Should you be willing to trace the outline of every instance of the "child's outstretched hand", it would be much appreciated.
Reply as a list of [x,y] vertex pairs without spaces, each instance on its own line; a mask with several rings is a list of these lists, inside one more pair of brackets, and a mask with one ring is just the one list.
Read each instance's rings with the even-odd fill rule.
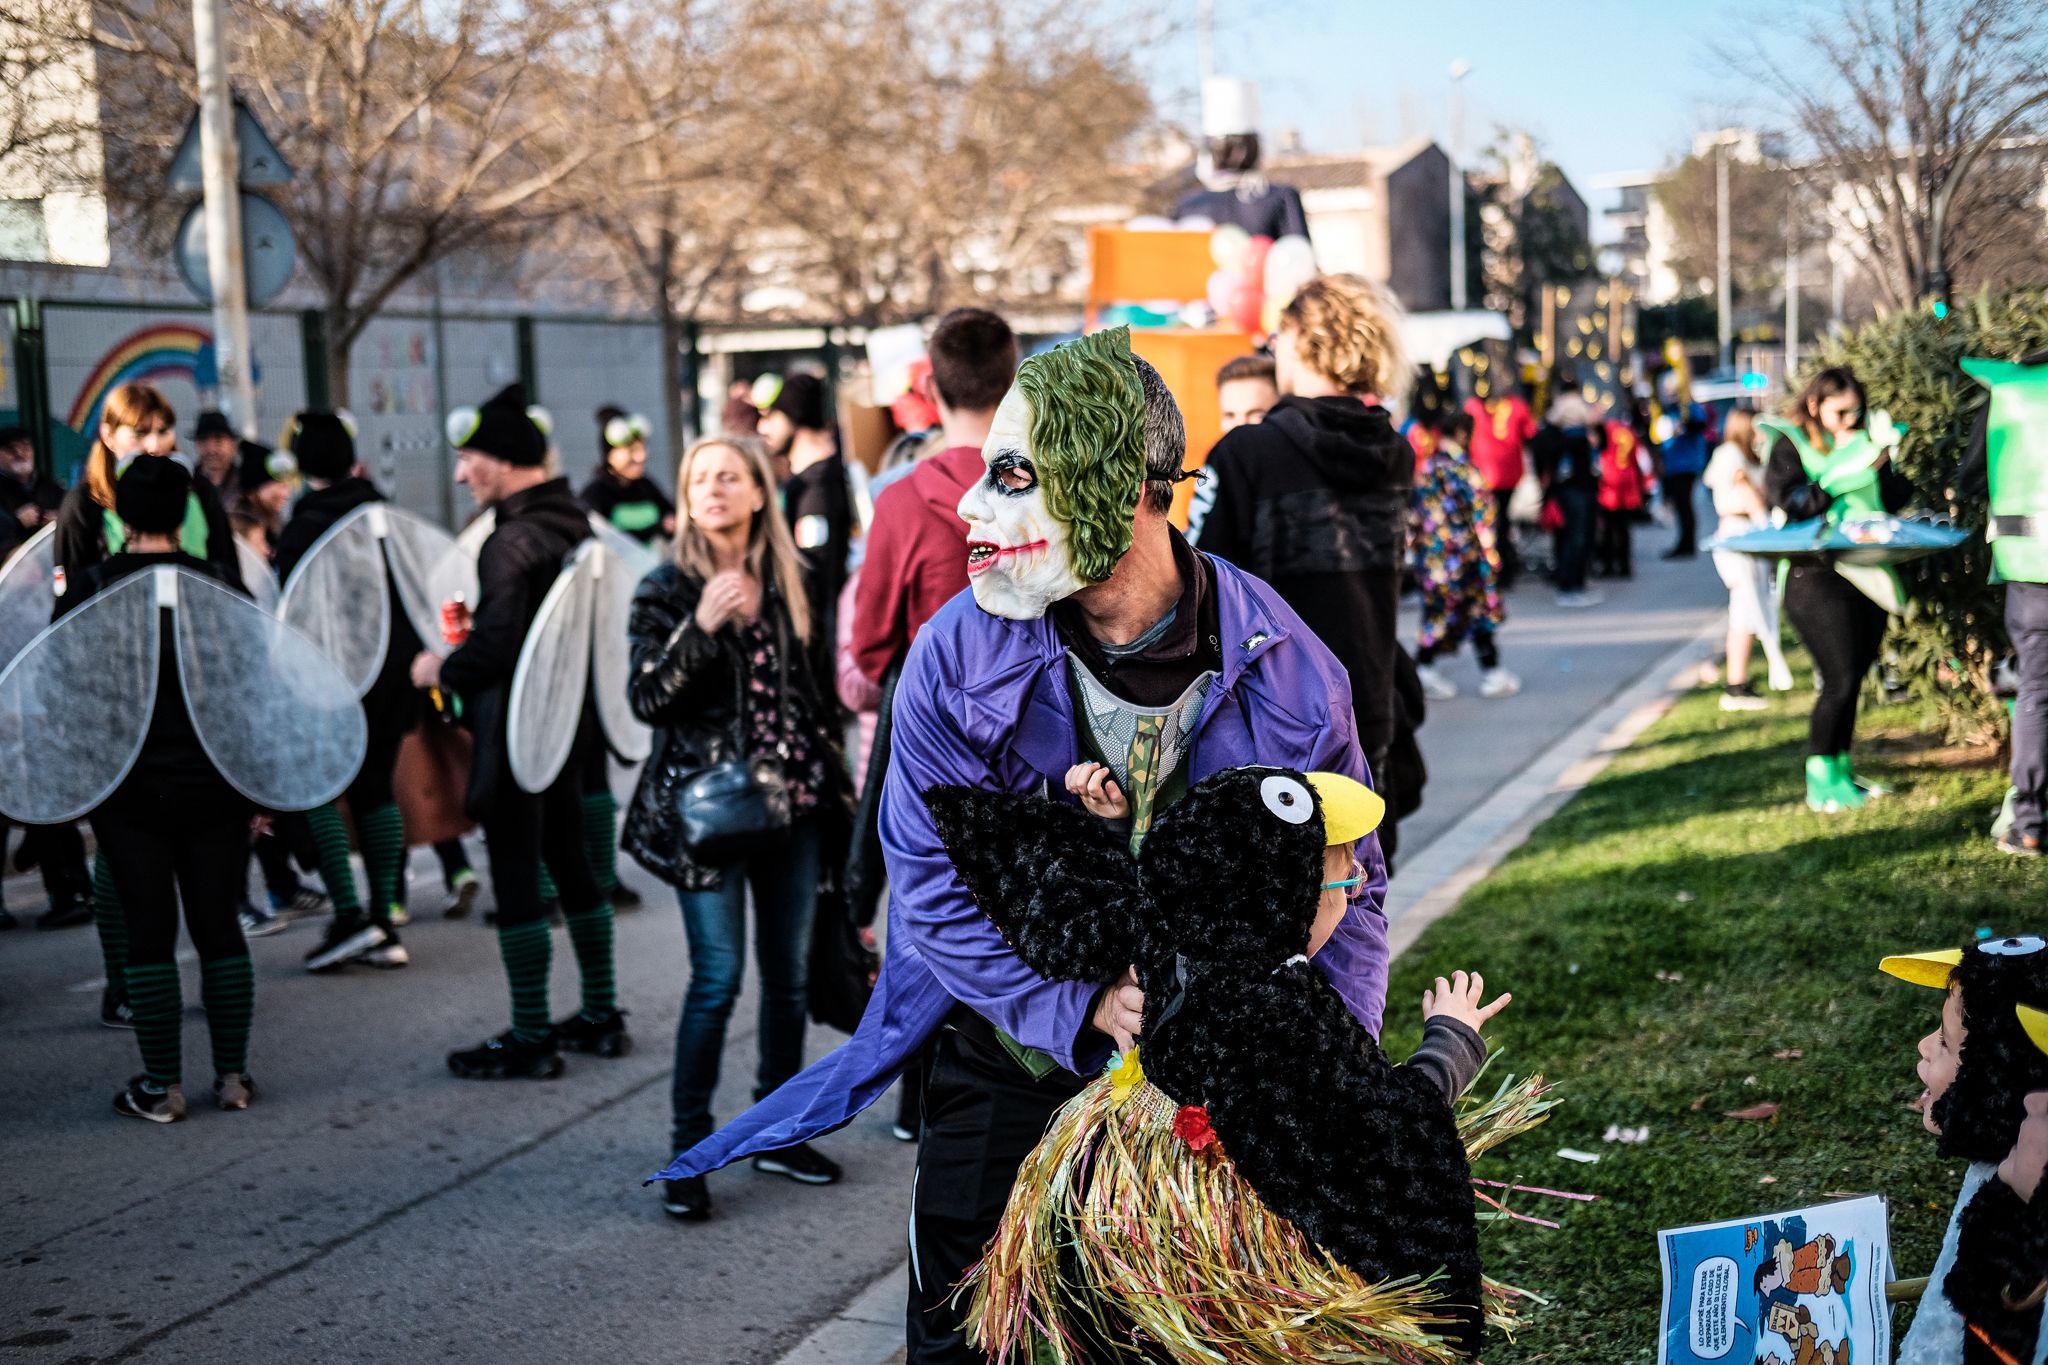
[[1484,980],[1481,974],[1456,971],[1452,979],[1437,978],[1433,989],[1425,989],[1421,1000],[1425,1022],[1434,1017],[1443,1016],[1462,1022],[1476,1032],[1512,1000],[1511,994],[1503,994],[1489,1004],[1481,1005],[1484,992]]
[[1130,812],[1129,804],[1106,766],[1093,762],[1081,762],[1069,769],[1065,781],[1067,791],[1078,798],[1089,813],[1102,818],[1115,820],[1127,817]]

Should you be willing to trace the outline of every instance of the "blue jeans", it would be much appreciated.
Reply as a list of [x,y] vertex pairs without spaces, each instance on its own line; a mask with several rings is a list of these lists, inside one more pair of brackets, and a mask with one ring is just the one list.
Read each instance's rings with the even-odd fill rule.
[[774,852],[727,869],[720,889],[678,893],[690,954],[690,976],[678,1025],[672,1087],[672,1152],[684,1151],[715,1131],[710,1104],[717,1085],[727,1026],[742,983],[746,892],[751,887],[756,919],[755,948],[761,979],[756,1100],[762,1099],[801,1069],[807,1014],[808,961],[818,880],[818,840],[815,820],[799,818],[786,844]]

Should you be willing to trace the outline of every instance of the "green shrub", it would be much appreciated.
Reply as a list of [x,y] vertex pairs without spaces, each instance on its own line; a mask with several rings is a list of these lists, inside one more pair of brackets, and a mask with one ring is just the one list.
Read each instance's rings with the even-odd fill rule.
[[1951,738],[1984,742],[1999,736],[2007,720],[1991,689],[1990,672],[2009,647],[2002,623],[2003,589],[1987,585],[1991,557],[1982,537],[1987,515],[1983,501],[1958,499],[1954,481],[1987,392],[1961,372],[1957,362],[1964,354],[2012,360],[2048,346],[2048,290],[2034,288],[1960,302],[1939,319],[1930,307],[1886,317],[1824,339],[1809,355],[1799,383],[1824,366],[1851,368],[1867,387],[1870,408],[1886,410],[1907,432],[1897,454],[1897,466],[1919,489],[1918,508],[1978,533],[1956,551],[1904,566],[1902,572],[1911,600],[1906,617],[1895,622],[1888,643],[1901,679],[1912,693],[1934,706]]

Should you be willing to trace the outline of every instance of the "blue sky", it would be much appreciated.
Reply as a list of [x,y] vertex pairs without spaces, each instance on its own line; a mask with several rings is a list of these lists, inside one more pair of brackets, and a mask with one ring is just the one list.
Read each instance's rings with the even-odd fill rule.
[[[1217,71],[1258,81],[1265,130],[1298,129],[1310,151],[1335,151],[1422,134],[1448,140],[1448,66],[1458,58],[1472,66],[1465,82],[1467,146],[1481,147],[1499,123],[1533,131],[1587,199],[1595,215],[1611,196],[1590,184],[1601,173],[1654,169],[1685,154],[1693,133],[1740,118],[1745,86],[1712,55],[1711,43],[1740,36],[1757,12],[1722,0],[1588,0],[1567,4],[1514,5],[1486,0],[1215,0]],[[1197,125],[1198,49],[1194,33],[1197,0],[1164,0],[1182,30],[1162,48],[1152,81],[1164,114],[1189,126]]]

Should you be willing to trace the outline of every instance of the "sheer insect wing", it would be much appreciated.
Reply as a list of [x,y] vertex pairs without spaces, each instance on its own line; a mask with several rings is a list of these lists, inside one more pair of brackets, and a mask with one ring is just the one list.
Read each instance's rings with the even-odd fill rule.
[[604,547],[588,540],[571,555],[543,600],[522,645],[513,678],[507,714],[507,751],[513,777],[524,791],[538,793],[549,787],[560,773],[576,741],[591,669],[593,628],[598,575],[594,564]]
[[359,699],[367,693],[383,667],[390,639],[391,623],[383,550],[371,516],[379,505],[369,504],[350,511],[318,539],[298,564],[284,588],[277,615],[313,643],[341,670]]

